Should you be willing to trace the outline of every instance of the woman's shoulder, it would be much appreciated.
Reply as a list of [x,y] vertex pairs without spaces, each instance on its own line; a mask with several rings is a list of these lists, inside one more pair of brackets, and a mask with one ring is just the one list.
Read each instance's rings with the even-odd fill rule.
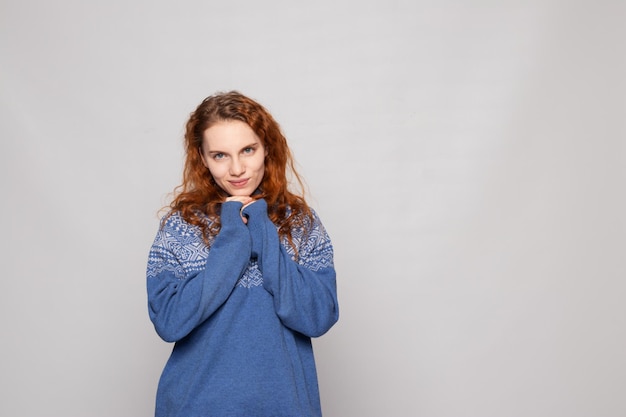
[[[165,233],[182,241],[202,239],[202,229],[200,226],[193,224],[186,220],[180,211],[171,211],[162,217],[161,222],[160,232]],[[197,213],[197,216],[204,221],[210,223],[209,217],[202,213]]]
[[308,212],[302,211],[294,214],[295,220],[293,223],[291,230],[292,236],[298,240],[302,240],[326,233],[325,229],[316,210],[309,206],[308,208]]
[[178,278],[185,278],[191,272],[198,270],[208,256],[209,249],[203,239],[201,227],[189,223],[180,212],[172,211],[162,217],[160,226],[150,251],[148,266],[148,276],[157,276],[162,270],[169,270]]
[[295,214],[296,218],[298,218],[300,223],[306,228],[318,226],[321,226],[321,221],[319,216],[316,210],[312,206],[307,206],[308,211],[302,210]]

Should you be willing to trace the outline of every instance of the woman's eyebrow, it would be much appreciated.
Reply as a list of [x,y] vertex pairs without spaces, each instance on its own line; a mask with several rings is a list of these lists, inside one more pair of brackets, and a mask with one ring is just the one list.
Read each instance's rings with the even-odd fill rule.
[[[256,148],[260,145],[259,144],[258,142],[254,142],[252,143],[241,147],[239,151],[249,148]],[[208,150],[208,153],[211,154],[219,153],[228,154],[228,152],[219,150]]]
[[257,147],[259,144],[258,142],[254,142],[241,148],[242,149]]

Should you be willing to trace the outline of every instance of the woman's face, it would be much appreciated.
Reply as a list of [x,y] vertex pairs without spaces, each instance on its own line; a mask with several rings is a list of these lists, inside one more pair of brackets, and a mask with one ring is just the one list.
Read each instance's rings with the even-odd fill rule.
[[204,165],[208,168],[216,183],[221,188],[230,196],[250,196],[259,187],[264,175],[266,150],[257,135],[246,123],[236,120],[230,120],[219,122],[206,129],[203,135],[201,154]]

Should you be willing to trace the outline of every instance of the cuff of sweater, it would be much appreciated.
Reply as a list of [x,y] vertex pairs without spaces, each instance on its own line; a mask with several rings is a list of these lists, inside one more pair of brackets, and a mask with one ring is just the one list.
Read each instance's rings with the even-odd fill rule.
[[244,225],[244,224],[241,218],[241,207],[244,205],[240,202],[236,201],[230,201],[222,203],[220,214],[220,217],[222,228],[229,227],[235,227],[239,224]]
[[248,221],[247,225],[251,233],[262,230],[263,229],[265,220],[268,219],[267,214],[267,204],[265,200],[261,199],[249,205],[243,209],[243,215],[247,217]]
[[262,216],[267,215],[267,202],[263,199],[259,199],[245,207],[243,211],[243,214],[250,218],[258,218]]
[[259,267],[262,268],[262,254],[264,250],[265,235],[266,222],[270,221],[267,215],[267,203],[261,199],[244,208],[243,213],[248,219],[247,225],[252,241],[252,256],[259,259]]

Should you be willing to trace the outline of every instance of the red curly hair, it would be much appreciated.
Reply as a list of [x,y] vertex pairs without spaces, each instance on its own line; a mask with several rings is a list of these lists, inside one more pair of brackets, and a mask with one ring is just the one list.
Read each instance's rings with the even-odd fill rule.
[[[304,226],[312,217],[312,213],[304,198],[304,186],[301,178],[295,169],[293,157],[278,123],[262,105],[236,91],[225,93],[219,93],[205,98],[191,115],[186,124],[185,142],[186,154],[182,184],[176,187],[174,199],[170,205],[171,213],[177,211],[189,223],[201,228],[204,240],[208,244],[219,231],[221,226],[219,217],[220,207],[228,194],[216,184],[201,158],[201,149],[204,131],[219,122],[234,120],[242,121],[252,128],[267,152],[264,176],[257,192],[253,197],[266,199],[268,209],[268,216],[278,228],[279,236],[287,238],[293,247],[291,231],[294,226]],[[298,183],[300,194],[295,194],[290,191],[287,170]]]

